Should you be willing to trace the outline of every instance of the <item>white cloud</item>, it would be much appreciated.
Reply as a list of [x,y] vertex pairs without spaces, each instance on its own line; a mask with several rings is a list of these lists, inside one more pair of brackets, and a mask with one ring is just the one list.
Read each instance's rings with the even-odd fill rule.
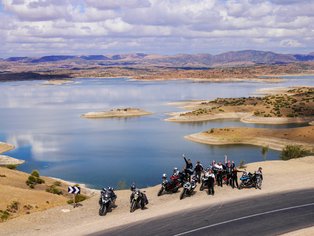
[[[0,12],[1,53],[1,57],[25,54],[29,55],[52,54],[55,48],[55,54],[62,52],[70,54],[95,53],[125,52],[172,53],[194,52],[196,53],[205,51],[213,53],[222,52],[217,48],[230,48],[237,50],[243,47],[242,42],[247,42],[246,48],[271,50],[269,49],[279,47],[290,52],[295,48],[305,51],[314,51],[314,31],[312,22],[314,22],[314,1],[274,0],[263,1],[251,0],[233,0],[229,1],[217,0],[131,0],[125,1],[117,0],[2,0],[3,8]],[[153,48],[158,42],[162,42],[164,46]],[[211,44],[200,44],[209,40]],[[194,44],[194,40],[199,40],[199,44]],[[231,46],[223,42],[233,42]],[[299,45],[296,47],[282,45]],[[174,42],[181,45],[174,46]],[[100,52],[98,45],[102,45]],[[189,48],[193,43],[193,48]]]
[[296,40],[290,39],[287,39],[280,41],[280,46],[285,47],[290,47],[294,48],[297,47],[301,47],[302,45],[301,43]]

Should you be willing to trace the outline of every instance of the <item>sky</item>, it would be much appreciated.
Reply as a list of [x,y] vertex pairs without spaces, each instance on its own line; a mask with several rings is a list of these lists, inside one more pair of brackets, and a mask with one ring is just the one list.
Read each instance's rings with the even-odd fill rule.
[[84,55],[128,53],[151,53],[168,55],[186,53],[192,54],[201,53],[219,54],[223,52],[249,49],[271,51],[282,53],[305,53],[314,52],[314,0],[184,0],[0,0],[0,59],[15,56],[31,56],[36,57],[46,55]]

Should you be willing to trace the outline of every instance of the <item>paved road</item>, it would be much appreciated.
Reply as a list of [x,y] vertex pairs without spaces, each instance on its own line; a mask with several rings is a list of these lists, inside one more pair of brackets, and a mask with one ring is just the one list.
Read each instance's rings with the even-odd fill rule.
[[314,189],[310,189],[296,192],[289,192],[248,199],[219,205],[213,205],[207,208],[201,209],[200,208],[187,211],[182,211],[178,213],[131,224],[93,234],[93,236],[110,235],[191,235],[221,235],[225,236],[230,235],[252,235],[256,236],[261,235],[275,235],[311,226],[314,226]]

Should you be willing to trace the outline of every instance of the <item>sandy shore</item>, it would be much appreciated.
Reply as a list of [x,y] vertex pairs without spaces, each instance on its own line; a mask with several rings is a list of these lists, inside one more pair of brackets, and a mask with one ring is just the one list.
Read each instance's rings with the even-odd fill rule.
[[43,82],[43,85],[57,85],[70,84],[75,82],[72,80],[65,79],[63,80],[50,80]]
[[[0,155],[0,166],[13,165],[17,165],[21,164],[25,162],[24,160],[21,160],[4,155]],[[8,151],[13,150],[15,148],[14,145],[8,144],[9,143],[0,142],[0,154],[1,154]]]
[[196,142],[214,145],[243,144],[246,144],[260,146],[269,146],[269,148],[277,150],[281,150],[287,145],[301,145],[306,148],[310,150],[314,149],[314,126],[309,126],[307,127],[296,128],[282,129],[266,129],[256,128],[236,127],[218,128],[212,129],[208,131],[185,136],[186,139]]
[[152,113],[136,108],[122,108],[120,109],[114,109],[109,111],[95,112],[89,112],[82,115],[81,117],[86,118],[115,118],[124,117],[141,116],[148,115],[152,114]]
[[[129,213],[129,200],[130,190],[125,190],[117,191],[118,198],[117,203],[118,207],[103,217],[98,216],[98,195],[97,195],[82,203],[83,206],[76,208],[69,206],[62,206],[20,217],[1,224],[0,230],[0,234],[5,235],[84,235],[101,230],[163,215],[168,214],[182,210],[198,207],[205,207],[214,204],[218,204],[222,205],[229,201],[243,199],[249,197],[260,196],[268,194],[314,187],[314,172],[312,171],[314,167],[314,156],[300,159],[296,159],[288,161],[271,161],[252,163],[247,166],[248,171],[255,171],[259,166],[263,166],[264,180],[262,190],[250,189],[238,190],[225,186],[222,188],[217,188],[215,196],[209,196],[204,192],[197,191],[194,196],[179,200],[179,193],[157,197],[157,192],[160,186],[152,187],[145,189],[150,202],[147,209],[143,211],[138,210],[133,213]],[[300,170],[295,173],[295,169]]]
[[242,122],[245,123],[268,124],[277,124],[300,123],[308,123],[313,121],[313,117],[300,117],[296,118],[280,117],[258,117],[251,114],[253,113],[239,112],[226,112],[215,114],[208,114],[204,115],[192,116],[186,115],[182,116],[180,115],[186,112],[178,112],[174,113],[167,113],[172,117],[165,119],[165,121],[176,122],[195,122],[208,121],[222,119],[238,119]]
[[285,87],[280,87],[264,88],[258,89],[256,90],[256,94],[263,95],[272,95],[285,93],[286,94],[294,94],[290,92],[290,93],[287,91],[294,89],[296,89],[304,87],[313,88],[313,86],[308,86],[308,85],[306,86],[301,86]]

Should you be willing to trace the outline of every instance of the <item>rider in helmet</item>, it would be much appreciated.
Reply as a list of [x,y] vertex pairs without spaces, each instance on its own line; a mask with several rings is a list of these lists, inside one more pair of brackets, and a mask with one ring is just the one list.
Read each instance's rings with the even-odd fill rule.
[[148,204],[148,200],[146,194],[140,191],[141,190],[135,187],[137,186],[133,183],[130,188],[130,189],[132,192],[130,196],[130,201],[131,203],[134,197],[135,192],[137,191],[141,194],[140,195],[144,200],[146,205]]
[[114,191],[114,188],[110,186],[108,186],[107,190],[108,192],[111,196],[113,200],[113,203],[115,201],[117,197]]

